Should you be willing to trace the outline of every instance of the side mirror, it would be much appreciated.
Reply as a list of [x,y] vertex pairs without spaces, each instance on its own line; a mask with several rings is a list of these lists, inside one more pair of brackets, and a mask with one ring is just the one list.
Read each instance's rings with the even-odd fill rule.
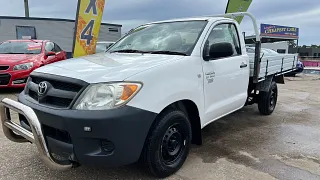
[[48,51],[44,54],[47,56],[52,56],[56,55],[56,53],[52,51]]
[[213,44],[209,47],[207,46],[209,52],[206,54],[208,54],[205,58],[204,56],[204,60],[208,61],[214,59],[222,58],[232,56],[234,54],[234,50],[231,43],[222,42],[224,43],[219,43]]

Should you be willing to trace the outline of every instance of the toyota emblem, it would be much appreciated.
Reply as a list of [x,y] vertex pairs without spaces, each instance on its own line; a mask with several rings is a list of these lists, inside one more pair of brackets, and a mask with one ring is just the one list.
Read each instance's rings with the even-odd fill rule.
[[38,86],[38,93],[39,95],[43,95],[47,90],[48,86],[46,82],[40,82]]

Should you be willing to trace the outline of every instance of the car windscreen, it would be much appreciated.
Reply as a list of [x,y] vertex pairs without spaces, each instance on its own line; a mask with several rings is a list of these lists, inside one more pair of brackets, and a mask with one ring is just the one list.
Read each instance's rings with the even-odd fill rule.
[[193,49],[196,44],[198,39],[207,23],[207,21],[201,20],[196,20],[194,21],[184,21],[170,22],[150,24],[142,26],[132,30],[124,37],[110,48],[107,52],[165,52],[174,52],[183,54],[190,55]]
[[268,49],[262,48],[261,51],[261,53],[265,53],[264,54],[269,56],[279,54],[273,51]]
[[96,53],[98,53],[106,51],[106,44],[104,43],[100,43],[98,44],[97,42],[96,47]]
[[279,54],[277,52],[271,49],[263,49],[266,51],[271,54]]
[[96,46],[96,53],[105,52],[110,45],[112,45],[112,43],[97,43]]
[[11,41],[7,41],[0,44],[0,54],[38,54],[41,52],[42,44],[43,43],[35,42],[27,42]]

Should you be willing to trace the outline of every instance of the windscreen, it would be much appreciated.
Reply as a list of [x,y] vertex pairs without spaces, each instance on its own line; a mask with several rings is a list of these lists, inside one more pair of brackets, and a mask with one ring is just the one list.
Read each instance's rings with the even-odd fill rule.
[[271,54],[279,54],[277,52],[271,49],[262,49],[262,51],[265,51]]
[[8,41],[0,44],[0,54],[39,54],[41,51],[42,43],[34,42],[21,42],[17,41],[17,42]]
[[172,22],[152,24],[147,25],[139,27],[130,31],[125,37],[116,43],[113,47],[108,50],[108,52],[112,52],[122,50],[135,50],[147,52],[153,51],[164,51],[177,52],[185,54],[190,55],[196,43],[204,28],[208,21],[182,21],[180,22]]
[[112,45],[112,43],[97,43],[96,46],[96,53],[105,52],[110,45]]
[[98,53],[106,51],[106,47],[108,45],[104,43],[100,43],[98,44],[97,42],[96,47],[96,53]]

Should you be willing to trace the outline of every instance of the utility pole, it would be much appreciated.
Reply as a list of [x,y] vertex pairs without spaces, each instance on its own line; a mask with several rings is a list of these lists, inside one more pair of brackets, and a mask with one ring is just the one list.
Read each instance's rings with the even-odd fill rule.
[[25,17],[29,17],[29,9],[28,0],[24,0],[25,13]]

